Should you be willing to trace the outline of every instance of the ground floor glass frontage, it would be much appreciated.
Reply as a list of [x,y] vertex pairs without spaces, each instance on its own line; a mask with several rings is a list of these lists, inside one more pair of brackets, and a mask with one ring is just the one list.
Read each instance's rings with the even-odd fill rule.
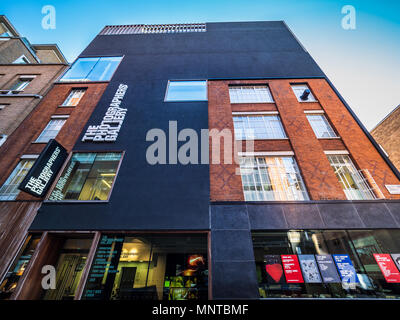
[[382,230],[294,230],[286,231],[254,232],[252,235],[260,297],[265,298],[375,298],[400,299],[400,230],[380,229]]

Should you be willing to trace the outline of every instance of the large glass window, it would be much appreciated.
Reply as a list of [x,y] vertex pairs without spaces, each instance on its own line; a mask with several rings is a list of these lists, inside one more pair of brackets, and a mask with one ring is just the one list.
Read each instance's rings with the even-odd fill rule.
[[57,262],[55,265],[56,271],[56,288],[43,291],[42,299],[47,300],[73,300],[84,269],[89,251],[92,241],[90,238],[69,238],[67,239],[62,239],[62,244],[58,253],[59,254]]
[[18,282],[21,278],[24,273],[29,262],[38,244],[40,239],[40,235],[36,234],[32,235],[29,235],[20,251],[20,252],[9,269],[0,285],[0,300],[8,300],[16,289]]
[[309,114],[308,113],[307,118],[317,138],[332,138],[337,137],[337,136],[333,130],[325,116],[322,114]]
[[72,89],[66,100],[63,102],[62,106],[69,107],[77,106],[84,94],[86,90],[85,88],[75,88],[77,89]]
[[74,153],[69,161],[48,200],[56,201],[67,200],[92,200],[96,201],[107,200],[110,194],[121,158],[122,153]]
[[294,158],[290,156],[286,157],[242,157],[240,160],[240,168],[245,201],[268,201],[291,200],[309,200],[308,195],[306,190],[298,168]]
[[82,299],[97,300],[180,300],[207,299],[208,285],[207,240],[205,235],[194,234],[190,235],[151,235],[147,234],[139,235],[111,235],[102,236],[95,256]]
[[368,200],[375,199],[376,197],[363,174],[359,171],[356,168],[348,155],[327,155],[329,161],[339,181],[348,200]]
[[260,116],[234,116],[233,119],[236,140],[243,140],[266,139],[283,139],[287,137],[284,130],[279,115],[262,115]]
[[[267,298],[382,298],[400,299],[400,275],[398,270],[400,263],[396,263],[396,258],[400,256],[400,230],[290,230],[283,232],[278,231],[270,232],[253,232],[253,243],[259,287],[260,297]],[[385,257],[385,275],[379,265],[376,254]]]
[[248,85],[246,86],[229,86],[230,103],[270,103],[274,102],[270,91],[267,85]]
[[207,82],[202,80],[200,81],[169,81],[166,96],[165,101],[207,101]]
[[42,143],[47,143],[50,139],[54,139],[56,137],[66,121],[68,116],[64,117],[66,118],[60,119],[51,119],[45,128],[38,137],[35,142]]
[[123,57],[89,57],[87,58],[78,58],[71,67],[62,77],[59,81],[109,81],[114,73],[120,62]]
[[18,188],[19,185],[25,177],[35,161],[36,160],[30,159],[22,159],[18,164],[8,178],[0,188],[0,201],[9,200],[15,200],[19,193],[20,192]]

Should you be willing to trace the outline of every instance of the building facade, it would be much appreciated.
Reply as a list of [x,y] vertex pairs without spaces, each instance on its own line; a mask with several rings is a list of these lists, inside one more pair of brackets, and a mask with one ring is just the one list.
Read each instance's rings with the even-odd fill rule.
[[398,142],[400,138],[400,104],[371,130],[371,133],[374,138],[381,146],[388,155],[389,158],[398,170],[400,167],[400,151],[398,147]]
[[[0,192],[4,226],[18,211],[29,231],[4,229],[4,238],[17,239],[1,263],[2,282],[0,286],[2,299],[157,300],[293,298],[400,298],[400,196],[390,186],[400,186],[400,175],[308,53],[283,22],[247,22],[170,25],[106,26],[56,83],[40,104],[9,139],[10,151],[0,159],[0,171],[6,172]],[[53,265],[57,273],[56,288],[47,290],[42,287],[43,269]],[[25,166],[30,155],[29,170],[12,169]],[[10,184],[10,175],[19,181]],[[62,161],[62,167],[52,168]]]
[[0,147],[12,132],[13,132],[35,107],[50,88],[52,84],[69,65],[59,48],[54,44],[44,44],[32,45],[26,38],[21,36],[4,14],[0,16]]

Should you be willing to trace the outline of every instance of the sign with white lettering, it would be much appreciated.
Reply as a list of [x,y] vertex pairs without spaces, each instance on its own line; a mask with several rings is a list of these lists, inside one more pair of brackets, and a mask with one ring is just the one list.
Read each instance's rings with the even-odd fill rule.
[[391,195],[392,194],[400,194],[400,185],[385,185],[385,186]]
[[18,188],[23,191],[28,193],[36,197],[43,197],[54,180],[58,172],[66,159],[68,154],[65,148],[52,138],[48,143],[35,162]]
[[82,139],[82,142],[114,142],[117,138],[121,127],[125,118],[126,113],[127,109],[120,107],[128,86],[124,84],[120,84],[100,124],[101,125],[90,125]]

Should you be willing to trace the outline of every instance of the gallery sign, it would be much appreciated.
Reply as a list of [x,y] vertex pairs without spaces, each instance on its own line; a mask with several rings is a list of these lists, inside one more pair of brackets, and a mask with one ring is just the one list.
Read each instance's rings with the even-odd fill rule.
[[68,155],[66,149],[55,140],[51,139],[48,143],[35,162],[18,188],[23,191],[28,193],[36,197],[42,197],[45,195],[67,157]]
[[349,255],[345,254],[333,254],[333,257],[341,278],[343,284],[344,283],[359,283],[359,282],[356,271],[350,258]]
[[316,260],[318,264],[322,278],[324,283],[341,283],[338,273],[331,255],[325,254],[323,255],[316,255]]
[[126,108],[120,108],[121,104],[128,87],[128,85],[120,84],[100,124],[98,125],[89,125],[82,139],[82,142],[114,142],[117,138],[120,130],[125,118],[127,110]]
[[304,283],[297,255],[281,255],[281,258],[287,283]]
[[303,255],[299,255],[299,258],[304,278],[306,283],[321,283],[322,281],[319,272],[318,268],[314,255],[310,254],[309,255],[305,254]]
[[388,283],[400,283],[400,273],[392,259],[390,255],[391,254],[373,254],[374,257],[383,275]]

